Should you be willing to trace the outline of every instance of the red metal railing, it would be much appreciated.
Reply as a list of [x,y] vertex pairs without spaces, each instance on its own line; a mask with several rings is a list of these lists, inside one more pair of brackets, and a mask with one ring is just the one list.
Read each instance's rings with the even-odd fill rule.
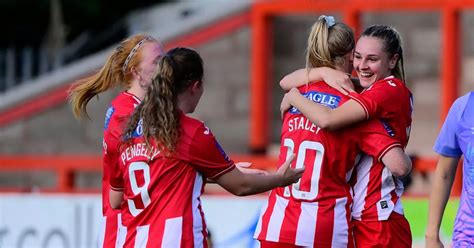
[[[76,184],[76,173],[85,172],[93,172],[102,173],[102,157],[98,155],[21,155],[0,155],[0,173],[11,172],[19,172],[46,171],[53,172],[57,179],[57,185],[50,188],[44,188],[34,189],[40,192],[59,192],[63,193],[86,192],[100,192],[100,188],[86,190],[78,188]],[[230,157],[236,162],[240,161],[253,162],[252,168],[257,168],[269,171],[274,170],[278,163],[278,158],[265,156],[241,155],[234,155]],[[434,170],[436,163],[436,159],[414,159],[414,170],[421,172],[428,172]],[[0,187],[0,192],[24,191],[26,189],[6,187]],[[454,187],[460,189],[460,184]]]

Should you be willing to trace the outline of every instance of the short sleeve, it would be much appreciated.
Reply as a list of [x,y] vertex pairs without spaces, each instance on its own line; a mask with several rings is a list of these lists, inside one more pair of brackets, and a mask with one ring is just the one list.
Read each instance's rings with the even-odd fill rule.
[[199,171],[204,174],[205,177],[213,179],[218,177],[230,171],[235,168],[234,162],[230,159],[217,141],[212,133],[208,128],[202,125],[197,128],[194,134],[191,141],[189,149],[189,162]]
[[433,150],[437,153],[444,156],[453,157],[458,157],[462,155],[462,152],[458,144],[456,132],[458,128],[459,119],[463,110],[463,103],[464,97],[463,97],[456,100],[451,107],[434,145]]
[[392,80],[388,79],[381,82],[376,83],[363,92],[361,93],[357,93],[353,92],[349,94],[350,98],[360,104],[364,110],[366,114],[367,119],[388,118],[390,117],[390,110],[397,107],[396,104],[406,96],[403,95],[404,91],[402,84],[394,79]]
[[390,132],[386,130],[380,120],[376,119],[361,124],[356,127],[356,132],[354,132],[358,134],[358,143],[360,150],[368,155],[373,157],[380,161],[383,156],[391,149],[395,147],[402,147],[398,140],[391,136]]
[[104,132],[104,170],[107,170],[109,177],[109,183],[112,189],[120,192],[123,188],[123,179],[119,164],[119,153],[118,153],[121,143],[121,135],[122,129],[121,125],[124,123],[122,117],[114,116],[111,120],[108,128]]

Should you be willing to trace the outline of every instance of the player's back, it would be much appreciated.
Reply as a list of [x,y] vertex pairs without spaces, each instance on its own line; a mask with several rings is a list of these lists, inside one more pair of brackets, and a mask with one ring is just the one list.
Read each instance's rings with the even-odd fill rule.
[[[263,212],[255,234],[256,239],[307,246],[347,246],[350,239],[349,220],[350,214],[351,194],[348,182],[357,154],[356,140],[345,130],[339,130],[335,132],[323,131],[309,120],[296,109],[292,108],[285,114],[282,127],[281,144],[279,162],[280,166],[292,153],[296,153],[296,158],[291,167],[305,167],[305,171],[299,182],[287,187],[274,189],[269,198],[268,206]],[[323,82],[317,82],[298,88],[307,99],[334,109],[347,101],[346,97]]]
[[[284,197],[288,195],[288,191],[293,199],[309,202],[324,202],[328,199],[332,200],[342,197],[350,197],[347,181],[354,163],[355,158],[357,154],[356,143],[352,136],[347,134],[345,129],[339,130],[334,132],[323,130],[318,127],[297,110],[294,106],[285,114],[283,122],[282,128],[279,164],[283,164],[291,153],[295,153],[297,156],[294,163],[296,167],[306,166],[306,171],[299,184],[294,184],[287,190],[277,189],[277,193]],[[343,104],[348,98],[343,95],[323,82],[317,82],[298,88],[304,96],[314,102],[321,104],[330,108],[335,108]]]
[[[204,217],[200,202],[200,196],[203,191],[205,178],[214,178],[233,169],[234,165],[221,149],[209,129],[200,121],[186,116],[180,112],[180,135],[174,152],[167,152],[166,148],[159,149],[153,140],[147,145],[141,133],[141,125],[139,124],[131,141],[121,146],[120,161],[121,178],[123,179],[124,204],[121,206],[123,223],[128,231],[124,247],[193,247],[206,246],[205,240],[207,235]],[[111,186],[120,185],[120,181],[111,182]]]

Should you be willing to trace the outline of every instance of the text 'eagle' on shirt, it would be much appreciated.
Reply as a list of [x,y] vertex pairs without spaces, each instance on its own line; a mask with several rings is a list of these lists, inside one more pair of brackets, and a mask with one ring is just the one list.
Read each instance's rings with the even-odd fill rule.
[[[292,107],[288,112],[293,115],[288,121],[288,131],[290,132],[303,129],[312,132],[316,134],[320,131],[320,127],[318,127],[312,122],[305,117],[300,115],[300,111],[295,107]],[[323,105],[328,107],[332,109],[337,108],[339,104],[341,99],[339,96],[334,95],[315,91],[310,91],[302,95],[312,101]]]

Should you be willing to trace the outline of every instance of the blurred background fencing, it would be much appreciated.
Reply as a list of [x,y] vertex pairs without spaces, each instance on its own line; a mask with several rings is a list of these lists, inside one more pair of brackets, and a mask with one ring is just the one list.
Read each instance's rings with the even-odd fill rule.
[[[414,170],[405,180],[407,188],[404,198],[406,213],[411,225],[416,245],[422,245],[427,216],[427,199],[437,155],[431,149],[449,107],[455,98],[474,89],[474,2],[465,0],[397,0],[391,1],[361,0],[242,1],[234,0],[142,1],[74,0],[14,1],[0,1],[2,11],[16,13],[13,17],[2,16],[5,27],[0,42],[0,193],[0,247],[91,247],[94,239],[95,221],[100,213],[101,153],[102,127],[107,105],[120,89],[105,93],[90,102],[88,109],[91,118],[80,122],[74,119],[66,99],[67,90],[72,82],[98,69],[116,44],[129,35],[146,32],[157,38],[168,48],[179,46],[192,46],[202,55],[205,65],[205,93],[194,115],[211,128],[225,150],[237,161],[252,161],[256,166],[272,170],[267,164],[275,165],[278,153],[281,124],[279,105],[282,94],[277,82],[286,74],[304,66],[304,56],[309,28],[320,14],[332,15],[350,25],[359,33],[371,24],[386,24],[395,26],[403,36],[407,82],[414,95],[415,103],[411,136],[407,151],[414,159]],[[249,237],[260,205],[266,195],[244,199],[227,196],[218,187],[209,186],[204,203],[209,202],[208,220],[216,247],[251,247],[255,245]],[[442,228],[445,240],[449,240],[461,182],[457,178]],[[227,223],[240,220],[225,214],[229,208],[223,207],[226,201],[232,201],[242,221],[236,227]],[[15,218],[26,217],[20,224]],[[56,217],[46,218],[40,215],[51,215]]]

